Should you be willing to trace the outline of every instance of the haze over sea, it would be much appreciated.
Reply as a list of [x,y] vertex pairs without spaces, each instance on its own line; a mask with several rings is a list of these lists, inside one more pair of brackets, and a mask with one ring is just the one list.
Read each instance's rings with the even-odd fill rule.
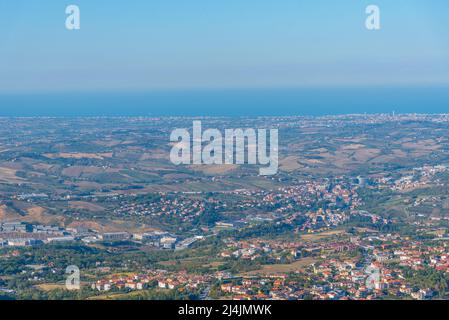
[[193,90],[176,91],[172,90],[162,91],[120,93],[115,92],[25,94],[12,94],[0,95],[0,116],[20,117],[25,116],[101,116],[281,116],[308,115],[312,116],[363,113],[436,113],[449,113],[449,87],[411,88],[387,88],[361,88],[263,89]]

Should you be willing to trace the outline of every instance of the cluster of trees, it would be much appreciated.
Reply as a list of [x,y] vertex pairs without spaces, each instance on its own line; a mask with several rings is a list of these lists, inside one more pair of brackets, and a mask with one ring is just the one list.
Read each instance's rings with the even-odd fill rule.
[[447,290],[449,286],[449,276],[446,272],[437,270],[429,267],[422,270],[413,270],[409,268],[404,269],[404,275],[408,282],[413,286],[420,289],[429,288],[437,292],[438,297],[445,298],[447,294]]
[[268,238],[290,233],[293,232],[294,227],[292,225],[284,223],[267,223],[263,224],[259,224],[246,228],[239,230],[235,230],[225,231],[221,232],[219,236],[223,238],[224,237],[232,237],[237,240],[241,240],[260,237]]

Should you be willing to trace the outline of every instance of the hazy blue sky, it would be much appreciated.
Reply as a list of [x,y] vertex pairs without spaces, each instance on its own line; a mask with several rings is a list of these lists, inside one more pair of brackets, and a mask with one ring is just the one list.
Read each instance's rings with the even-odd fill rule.
[[[27,92],[101,90],[137,90],[159,88],[220,87],[285,87],[379,85],[420,85],[449,84],[449,0],[307,0],[129,0],[75,0],[71,1],[53,0],[0,1],[0,92]],[[365,9],[368,4],[377,4],[381,10],[381,31],[369,31],[364,28]],[[65,7],[70,4],[78,4],[81,10],[81,31],[69,31],[65,29]]]

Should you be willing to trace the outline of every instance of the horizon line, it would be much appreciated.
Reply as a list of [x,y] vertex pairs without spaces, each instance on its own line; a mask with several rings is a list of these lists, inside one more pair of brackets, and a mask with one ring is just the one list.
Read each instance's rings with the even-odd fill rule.
[[171,87],[149,88],[128,89],[122,88],[83,89],[75,90],[48,90],[26,91],[0,91],[0,96],[12,96],[49,95],[84,94],[146,94],[153,93],[176,92],[199,92],[203,91],[214,92],[239,91],[279,91],[302,90],[323,90],[372,89],[437,89],[439,88],[444,89],[449,88],[449,83],[439,83],[437,84],[424,83],[420,84],[357,84],[319,85],[289,86],[229,86],[217,87],[213,86]]

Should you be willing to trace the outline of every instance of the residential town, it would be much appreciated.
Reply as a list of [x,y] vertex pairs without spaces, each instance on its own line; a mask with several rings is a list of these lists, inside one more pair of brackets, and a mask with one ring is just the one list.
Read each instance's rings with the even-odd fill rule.
[[[278,174],[274,176],[259,176],[256,169],[246,165],[176,167],[165,158],[170,148],[165,139],[172,128],[191,124],[192,119],[175,117],[168,119],[148,118],[62,119],[58,122],[40,118],[0,122],[1,142],[6,149],[0,154],[0,295],[8,299],[181,299],[308,300],[399,299],[432,300],[449,298],[449,234],[449,140],[448,115],[379,114],[306,117],[247,118],[234,121],[242,127],[270,125],[277,128],[282,139]],[[201,119],[205,126],[223,128],[226,119],[210,117]],[[13,124],[31,132],[38,122],[42,132],[31,139],[14,129]],[[73,290],[66,282],[74,270],[79,277],[79,289]]]

